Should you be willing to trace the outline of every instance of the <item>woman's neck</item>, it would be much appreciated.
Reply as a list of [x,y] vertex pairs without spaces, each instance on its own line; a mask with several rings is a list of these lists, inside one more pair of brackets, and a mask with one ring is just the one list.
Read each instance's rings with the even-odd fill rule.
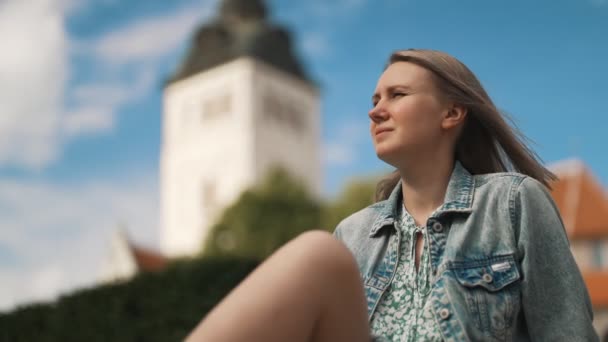
[[433,159],[427,160],[420,160],[405,167],[399,168],[402,181],[403,204],[418,226],[426,225],[427,220],[433,211],[443,204],[449,181],[454,165],[454,159],[437,160]]

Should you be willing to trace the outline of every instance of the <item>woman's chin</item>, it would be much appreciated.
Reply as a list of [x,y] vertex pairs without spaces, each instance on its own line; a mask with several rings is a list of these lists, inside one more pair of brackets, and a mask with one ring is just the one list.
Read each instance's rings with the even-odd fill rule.
[[395,149],[388,148],[379,146],[377,146],[376,149],[376,154],[378,158],[386,163],[391,165],[395,165],[396,161],[398,160],[399,152]]

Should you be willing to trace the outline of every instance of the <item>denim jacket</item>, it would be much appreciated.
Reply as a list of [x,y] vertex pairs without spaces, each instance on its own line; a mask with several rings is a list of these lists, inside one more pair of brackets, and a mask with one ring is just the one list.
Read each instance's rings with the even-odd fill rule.
[[[428,218],[427,225],[431,259],[432,291],[428,299],[432,304],[434,318],[445,341],[599,341],[592,324],[592,310],[585,284],[569,248],[569,244],[559,213],[546,188],[534,179],[517,173],[499,173],[483,175],[472,175],[457,161],[448,185],[443,205]],[[397,244],[388,243],[394,239],[401,240],[400,232],[394,225],[397,206],[401,204],[401,182],[387,200],[376,203],[344,219],[335,230],[334,235],[346,244],[355,257],[363,280],[368,306],[368,318],[372,317],[381,297],[392,283],[399,258]]]

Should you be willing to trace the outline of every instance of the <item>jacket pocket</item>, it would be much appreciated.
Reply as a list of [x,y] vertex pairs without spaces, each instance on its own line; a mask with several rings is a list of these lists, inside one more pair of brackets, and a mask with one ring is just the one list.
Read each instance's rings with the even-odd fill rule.
[[452,263],[451,268],[456,279],[464,293],[467,308],[471,319],[484,334],[490,334],[499,340],[504,340],[507,329],[511,327],[514,317],[514,313],[519,310],[519,295],[517,283],[520,277],[513,255],[492,257],[485,260],[464,261]]

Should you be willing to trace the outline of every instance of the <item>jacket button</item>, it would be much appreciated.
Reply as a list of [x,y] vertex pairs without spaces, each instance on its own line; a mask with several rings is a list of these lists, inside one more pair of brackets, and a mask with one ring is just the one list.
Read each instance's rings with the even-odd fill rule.
[[482,280],[486,283],[490,283],[494,280],[493,279],[492,275],[491,275],[487,273],[486,273],[482,276]]
[[444,320],[448,318],[450,315],[450,313],[448,309],[444,308],[440,310],[439,313],[440,318]]
[[432,229],[437,233],[438,233],[442,232],[443,228],[442,224],[440,222],[436,221],[432,226]]

